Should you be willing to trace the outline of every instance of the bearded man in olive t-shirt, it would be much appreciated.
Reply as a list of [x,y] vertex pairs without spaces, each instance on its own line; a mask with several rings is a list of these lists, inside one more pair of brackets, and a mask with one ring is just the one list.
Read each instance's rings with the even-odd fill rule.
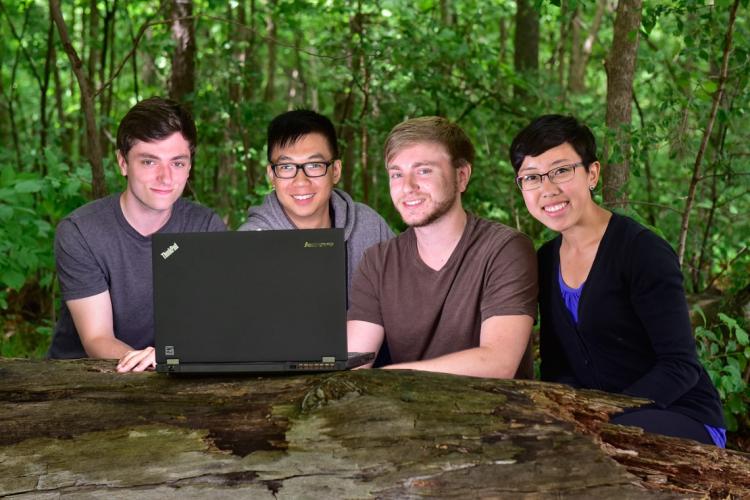
[[406,121],[396,126],[387,137],[384,153],[392,201],[409,228],[399,236],[367,249],[353,279],[348,316],[348,346],[350,351],[376,352],[386,338],[393,363],[385,368],[414,369],[483,377],[510,378],[514,376],[528,344],[537,306],[537,263],[532,243],[526,236],[504,225],[475,217],[463,209],[461,199],[470,179],[474,154],[474,146],[460,127],[440,117],[424,117]]

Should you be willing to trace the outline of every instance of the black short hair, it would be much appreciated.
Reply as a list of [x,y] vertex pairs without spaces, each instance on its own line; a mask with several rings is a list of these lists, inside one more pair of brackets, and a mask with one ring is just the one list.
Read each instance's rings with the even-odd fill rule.
[[316,133],[323,135],[327,141],[334,160],[339,158],[339,152],[335,127],[328,118],[312,110],[299,109],[280,114],[270,122],[267,132],[267,152],[268,162],[272,161],[271,155],[274,148],[282,148],[293,144],[306,135]]
[[147,142],[164,139],[179,131],[189,144],[191,160],[195,153],[197,142],[197,131],[192,115],[175,101],[156,96],[141,101],[132,107],[123,118],[118,126],[116,142],[118,151],[126,158],[129,151],[134,145],[136,140]]
[[549,114],[538,117],[516,135],[511,144],[509,151],[510,160],[515,172],[519,170],[526,156],[536,157],[548,150],[565,143],[569,143],[580,157],[587,171],[592,163],[598,161],[596,150],[596,142],[593,134],[589,128],[574,117],[555,114]]

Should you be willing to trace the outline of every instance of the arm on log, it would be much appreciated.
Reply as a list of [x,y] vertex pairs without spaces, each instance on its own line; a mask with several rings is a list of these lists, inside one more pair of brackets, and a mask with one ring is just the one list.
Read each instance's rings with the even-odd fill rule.
[[114,361],[33,361],[0,359],[0,496],[105,495],[109,498],[187,498],[213,495],[260,498],[332,497],[336,498],[471,497],[536,495],[633,498],[750,496],[750,459],[744,454],[609,424],[608,416],[639,402],[631,398],[533,381],[478,379],[423,372],[370,370],[325,374],[264,377],[175,377],[154,373],[116,374]]

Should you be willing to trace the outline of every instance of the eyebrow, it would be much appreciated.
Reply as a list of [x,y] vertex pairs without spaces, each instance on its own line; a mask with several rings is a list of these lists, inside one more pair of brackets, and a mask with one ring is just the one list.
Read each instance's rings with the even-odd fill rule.
[[[418,161],[411,165],[411,168],[417,168],[425,166],[438,166],[438,162],[432,161]],[[396,169],[400,169],[402,168],[398,165],[392,164],[386,166],[387,171],[388,170]]]
[[[576,163],[576,161],[570,159],[564,158],[553,161],[550,165],[549,163],[549,167],[554,167],[561,164],[569,164]],[[526,166],[528,167],[523,167],[519,168],[519,173],[523,171],[532,170],[538,170],[538,167],[530,167]],[[580,162],[580,160],[577,161]]]
[[[161,158],[156,155],[148,153],[138,153],[136,158],[145,159],[149,159],[160,160]],[[190,156],[188,155],[177,155],[177,156],[170,158],[169,157],[169,161],[180,160],[189,160]]]
[[[316,159],[325,160],[325,156],[321,153],[313,153],[306,158],[306,160],[314,160]],[[290,161],[295,160],[291,157],[286,155],[282,155],[278,157],[274,163],[277,163],[281,161]]]

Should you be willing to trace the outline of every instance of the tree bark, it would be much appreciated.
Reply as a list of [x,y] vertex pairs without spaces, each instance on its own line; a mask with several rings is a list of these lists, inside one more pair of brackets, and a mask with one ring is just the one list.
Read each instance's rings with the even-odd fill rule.
[[59,0],[50,0],[49,3],[51,12],[59,33],[62,44],[69,59],[80,90],[86,127],[87,145],[86,149],[87,157],[90,163],[92,172],[92,194],[94,198],[100,198],[107,194],[104,174],[99,132],[96,122],[95,113],[95,108],[91,83],[83,68],[83,64],[70,40],[65,22],[62,16]]
[[482,379],[409,371],[368,370],[323,374],[272,376],[173,377],[154,373],[116,374],[113,361],[26,361],[0,358],[0,464],[0,495],[59,496],[91,496],[126,499],[234,497],[257,498],[431,498],[568,497],[595,498],[738,498],[750,495],[750,461],[748,455],[607,423],[610,415],[644,402],[627,397],[531,381]]
[[692,207],[694,203],[697,186],[701,176],[701,168],[703,159],[722,98],[728,75],[729,58],[731,53],[731,48],[733,37],[733,31],[740,0],[735,0],[730,11],[729,20],[725,37],[721,70],[718,81],[718,85],[713,97],[712,105],[708,120],[695,161],[687,195],[686,204],[682,216],[679,237],[679,243],[677,253],[681,266],[685,255],[687,235]]
[[277,33],[275,17],[275,11],[277,0],[268,0],[268,7],[269,11],[266,20],[266,28],[268,40],[267,80],[264,95],[264,101],[268,103],[273,101],[275,97],[275,76],[277,61],[277,45],[276,41]]
[[[628,204],[628,196],[625,190],[629,175],[630,146],[628,129],[631,123],[631,106],[633,91],[633,81],[635,72],[642,5],[641,0],[620,0],[617,9],[612,46],[606,63],[607,73],[607,101],[606,124],[613,136],[612,140],[605,141],[605,165],[603,171],[603,197],[605,205],[612,208],[626,208]],[[614,157],[617,161],[610,162],[609,157]],[[611,153],[615,149],[615,156]]]
[[175,42],[175,48],[172,60],[169,94],[172,99],[192,110],[192,95],[195,90],[195,61],[196,51],[195,26],[193,18],[193,0],[171,0],[171,25],[172,37]]
[[607,0],[599,0],[597,3],[594,18],[583,43],[580,43],[580,36],[582,19],[581,10],[582,6],[579,5],[576,16],[574,19],[574,38],[571,50],[571,60],[569,68],[568,83],[568,90],[572,93],[579,94],[584,92],[586,88],[585,81],[585,75],[587,66],[606,10]]
[[[534,9],[532,0],[516,0],[516,16],[514,40],[514,67],[517,73],[526,77],[532,77],[538,70],[539,64],[538,60],[539,54],[539,13]],[[523,87],[514,84],[514,96],[524,99],[528,96],[527,90]]]

